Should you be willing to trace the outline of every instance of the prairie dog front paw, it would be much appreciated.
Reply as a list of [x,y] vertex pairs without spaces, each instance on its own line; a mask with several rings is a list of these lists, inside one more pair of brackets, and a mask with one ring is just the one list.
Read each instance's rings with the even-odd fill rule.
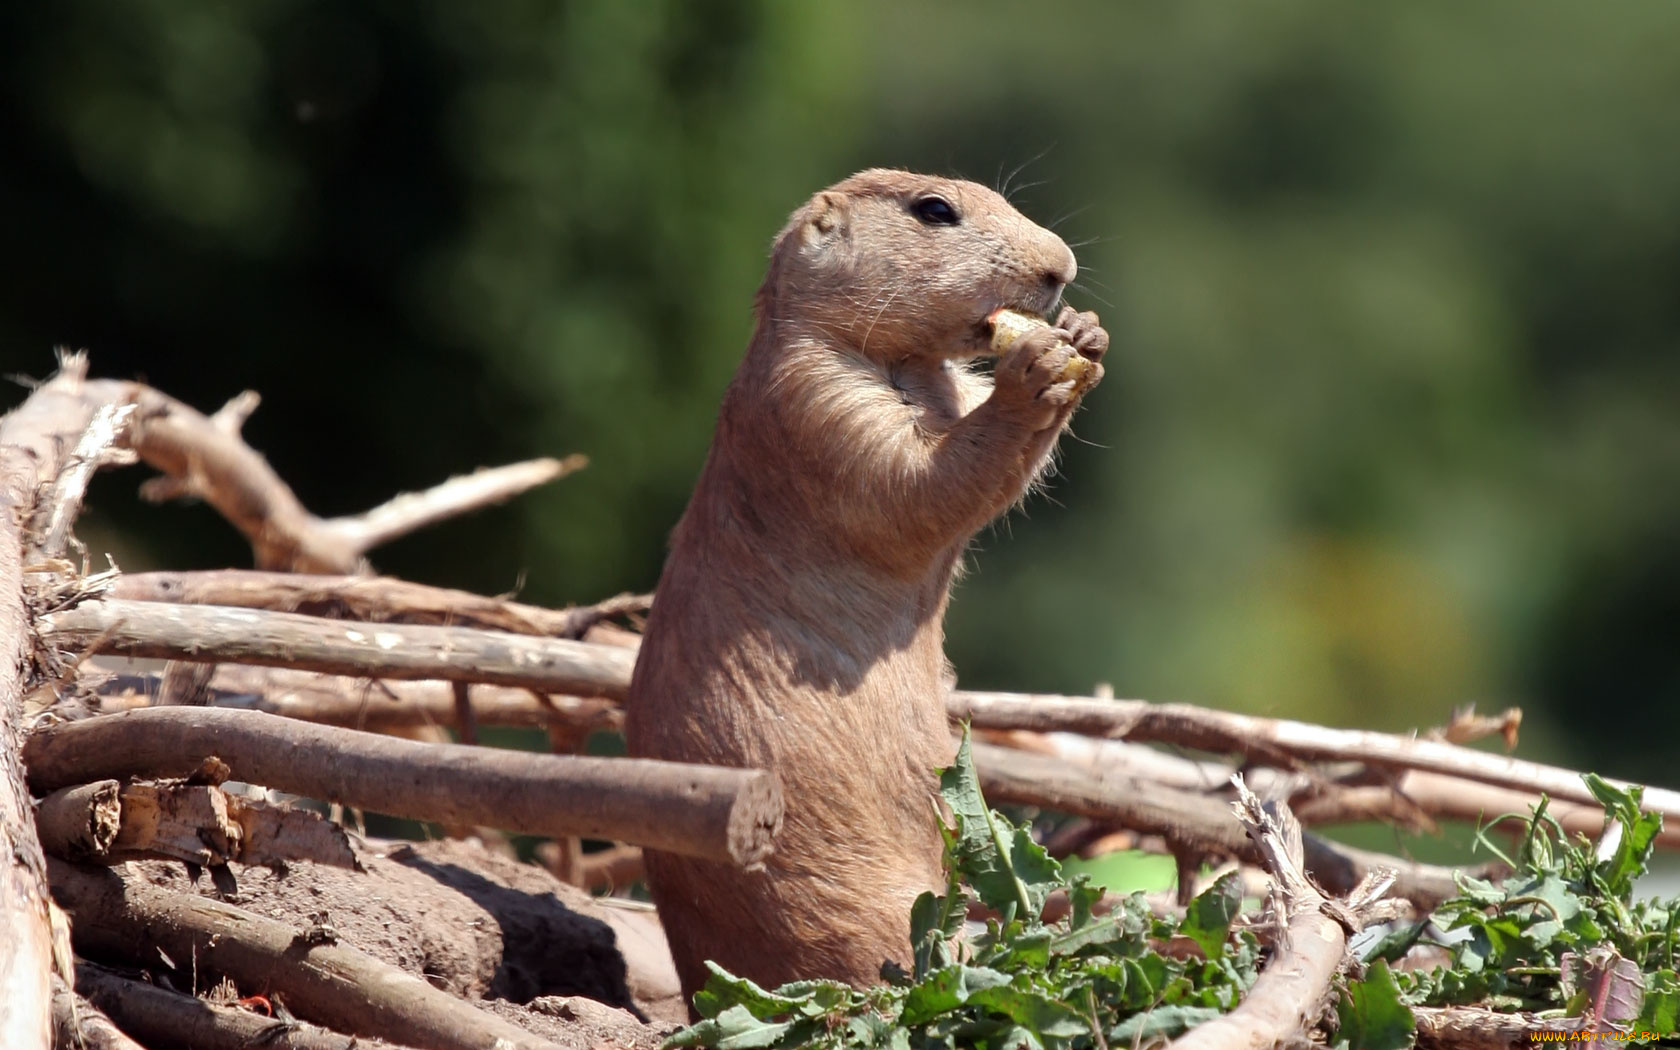
[[994,397],[1032,419],[1034,431],[1057,425],[1087,391],[1099,382],[1104,372],[1099,361],[1109,341],[1093,313],[1080,314],[1068,307],[1053,327],[1037,317],[1006,310],[997,311],[990,319],[993,327],[992,348],[1001,355],[994,373]]

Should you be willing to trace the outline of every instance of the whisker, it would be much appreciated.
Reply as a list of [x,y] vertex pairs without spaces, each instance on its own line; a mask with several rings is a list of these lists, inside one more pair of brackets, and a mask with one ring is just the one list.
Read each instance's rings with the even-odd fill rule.
[[1048,228],[1054,231],[1063,223],[1082,214],[1090,209],[1094,205],[1094,201],[1065,213],[1050,223]]
[[1051,143],[1038,153],[1013,169],[1003,181],[998,193],[1008,200],[1010,196],[1009,185],[1021,172],[1047,155],[1055,148],[1055,143]]
[[1105,307],[1109,309],[1116,309],[1115,305],[1105,297],[1097,293],[1083,283],[1076,281],[1071,287],[1080,292],[1080,294],[1096,300]]

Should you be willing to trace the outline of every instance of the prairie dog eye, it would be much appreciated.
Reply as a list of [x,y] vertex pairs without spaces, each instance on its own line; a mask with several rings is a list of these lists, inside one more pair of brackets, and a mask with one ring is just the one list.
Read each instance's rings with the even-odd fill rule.
[[954,206],[944,198],[934,195],[930,195],[914,201],[910,206],[910,211],[925,225],[946,225],[953,226],[959,224],[960,218]]

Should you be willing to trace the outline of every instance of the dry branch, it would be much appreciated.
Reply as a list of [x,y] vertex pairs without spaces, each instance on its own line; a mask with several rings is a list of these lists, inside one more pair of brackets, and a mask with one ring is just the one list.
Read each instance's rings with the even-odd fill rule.
[[555,638],[536,638],[480,629],[400,624],[353,626],[317,617],[249,609],[101,599],[40,617],[36,627],[44,644],[57,648],[212,663],[239,662],[365,677],[481,682],[534,689],[544,692],[623,697],[635,659],[634,651]]
[[121,784],[113,778],[62,788],[50,794],[37,805],[36,822],[43,849],[49,854],[71,860],[80,861],[106,857],[115,841],[121,826],[122,808],[120,798]]
[[182,776],[198,768],[207,755],[219,757],[238,779],[292,793],[394,815],[460,826],[486,825],[545,836],[614,839],[672,852],[741,865],[758,864],[771,852],[783,805],[774,777],[763,772],[635,759],[585,758],[415,742],[358,731],[324,727],[259,713],[208,708],[153,708],[42,727],[24,746],[30,784],[42,792],[103,777]]
[[232,860],[247,864],[272,864],[301,859],[352,869],[360,867],[344,830],[311,811],[230,794],[215,785],[179,782],[122,784],[108,779],[56,790],[39,804],[37,822],[44,849],[51,855],[78,862],[113,863],[131,859],[166,858],[204,866],[221,866]]
[[[970,718],[976,728],[1072,732],[1095,737],[1168,743],[1215,752],[1238,753],[1287,768],[1296,761],[1357,761],[1377,768],[1429,771],[1584,804],[1596,804],[1576,772],[1436,741],[1369,731],[1336,729],[1287,720],[1256,717],[1180,704],[1162,704],[1131,700],[1100,700],[1038,695],[958,691],[947,705],[952,718]],[[1669,821],[1680,821],[1680,791],[1645,786],[1644,809],[1662,814]],[[1627,782],[1610,781],[1626,788]]]
[[247,1050],[253,1046],[271,1050],[398,1050],[393,1044],[334,1032],[298,1021],[284,1021],[235,1007],[216,1005],[199,998],[170,991],[140,981],[127,979],[103,968],[83,962],[76,965],[76,991],[126,1031],[150,1045],[178,1045],[198,1050]]
[[218,901],[164,890],[137,879],[126,882],[110,870],[85,868],[54,860],[49,865],[52,889],[60,904],[75,914],[74,941],[79,953],[106,958],[155,960],[160,950],[176,960],[193,960],[198,973],[225,975],[247,992],[279,993],[297,1016],[338,1031],[387,1039],[432,1050],[557,1050],[553,1045],[360,951]]
[[[1157,834],[1183,847],[1259,864],[1263,859],[1223,801],[1124,777],[1111,777],[1086,771],[1049,757],[976,743],[973,752],[983,791],[989,801],[1036,805],[1072,814],[1093,817],[1145,833]],[[1396,893],[1426,910],[1457,893],[1453,870],[1366,851],[1305,835],[1306,867],[1329,891],[1347,894],[1375,870],[1392,869],[1399,873]]]
[[[459,728],[451,683],[435,681],[387,682],[293,670],[224,664],[216,666],[210,685],[210,703],[215,706],[269,713],[312,722],[381,732],[433,725]],[[581,733],[622,727],[622,709],[608,700],[560,695],[534,695],[527,689],[479,684],[470,693],[474,715],[478,725],[536,728],[561,727]],[[99,712],[109,713],[157,704],[161,677],[154,673],[113,675],[98,684]]]
[[[1352,778],[1327,779],[1335,770],[1319,775],[1311,771],[1294,772],[1255,768],[1244,773],[1251,786],[1265,797],[1287,796],[1297,818],[1306,826],[1378,819],[1407,826],[1420,816],[1428,820],[1455,820],[1482,824],[1506,814],[1525,815],[1539,800],[1533,794],[1454,776],[1411,770],[1397,772],[1377,771],[1377,783],[1361,783]],[[1009,746],[1054,756],[1085,769],[1133,778],[1193,792],[1222,792],[1235,768],[1226,762],[1192,759],[1128,741],[1096,739],[1069,733],[1029,733],[1022,731],[992,731]],[[1604,814],[1598,805],[1553,800],[1548,810],[1570,832],[1595,837],[1603,830]],[[1666,848],[1680,848],[1680,823],[1665,824],[1655,841]],[[1508,715],[1496,723],[1502,731]]]
[[373,547],[432,522],[505,500],[581,466],[578,458],[535,460],[452,479],[424,493],[400,496],[366,514],[327,521],[310,514],[263,457],[244,443],[239,430],[259,400],[247,390],[210,417],[141,383],[99,379],[78,385],[87,412],[103,404],[135,404],[126,443],[139,457],[165,475],[143,485],[141,494],[154,501],[185,496],[202,497],[247,537],[261,568],[345,574],[365,570],[364,555]]
[[96,1007],[70,988],[63,979],[55,975],[52,982],[52,1003],[53,1046],[59,1050],[147,1050],[126,1034]]
[[[1417,1046],[1434,1050],[1517,1050],[1547,1045],[1580,1045],[1566,1043],[1569,1035],[1594,1031],[1594,1024],[1590,1019],[1562,1017],[1543,1020],[1530,1014],[1500,1012],[1472,1007],[1411,1007],[1417,1028]],[[1611,1040],[1601,1038],[1592,1042],[1616,1045]],[[1550,1038],[1544,1041],[1537,1038],[1537,1033],[1547,1033]]]
[[50,1007],[52,942],[44,864],[20,762],[25,672],[33,663],[25,617],[22,568],[30,538],[22,530],[39,516],[41,494],[55,485],[70,449],[78,443],[100,402],[83,398],[85,360],[74,356],[65,359],[63,370],[0,420],[0,930],[6,931],[0,951],[0,1046],[28,1050],[46,1047],[51,1034]]
[[253,608],[354,620],[478,627],[524,634],[575,639],[600,620],[627,612],[645,611],[649,597],[624,594],[590,606],[555,610],[451,589],[434,587],[389,577],[290,573],[227,569],[196,572],[153,572],[124,575],[115,582],[107,596],[120,599]]
[[1327,901],[1304,875],[1301,829],[1285,808],[1266,807],[1238,780],[1238,811],[1275,883],[1274,904],[1285,931],[1276,946],[1277,951],[1241,1003],[1229,1013],[1203,1023],[1170,1044],[1172,1050],[1265,1050],[1302,1039],[1319,1017],[1345,953],[1349,930],[1328,914]]
[[325,530],[344,536],[352,545],[363,552],[427,526],[472,510],[502,503],[536,487],[561,478],[588,465],[587,457],[576,453],[561,460],[542,458],[494,468],[483,468],[471,474],[453,477],[423,492],[401,494],[365,513],[324,522]]
[[[406,679],[433,678],[524,687],[546,692],[623,697],[634,662],[634,651],[615,646],[509,639],[497,632],[434,626],[388,625],[373,637],[296,614],[245,611],[232,621],[222,607],[182,606],[170,612],[152,602],[90,602],[41,618],[43,634],[66,647],[99,643],[100,650],[177,659],[248,662],[362,676]],[[1332,728],[1173,704],[959,691],[947,700],[954,719],[970,718],[977,729],[1075,733],[1105,738],[1155,741],[1207,750],[1239,753],[1288,768],[1306,760],[1353,761],[1397,773],[1422,773],[1506,789],[1496,793],[1463,793],[1437,780],[1435,797],[1455,816],[1472,817],[1469,806],[1496,803],[1519,812],[1540,793],[1584,809],[1571,813],[1572,822],[1591,824],[1596,805],[1575,772],[1428,739]],[[1643,804],[1680,830],[1680,792],[1646,786]],[[1403,814],[1406,805],[1400,801],[1389,815]]]
[[59,558],[67,548],[73,523],[92,475],[108,458],[119,458],[112,448],[124,434],[134,410],[133,404],[105,404],[98,408],[54,485],[51,500],[41,509],[48,517],[40,531],[38,554],[41,559]]

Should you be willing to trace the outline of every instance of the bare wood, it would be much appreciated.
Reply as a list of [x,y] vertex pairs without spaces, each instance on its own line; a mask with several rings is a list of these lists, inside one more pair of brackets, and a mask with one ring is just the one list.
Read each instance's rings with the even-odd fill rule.
[[1276,953],[1235,1010],[1200,1025],[1169,1044],[1170,1050],[1267,1050],[1301,1038],[1318,1017],[1345,955],[1348,931],[1327,913],[1326,900],[1306,877],[1303,867],[1303,847],[1300,828],[1286,808],[1263,805],[1238,779],[1238,810],[1277,887],[1273,900],[1286,934],[1273,945]]
[[86,397],[96,402],[133,402],[137,407],[127,441],[141,459],[167,476],[144,485],[141,494],[155,501],[186,495],[201,497],[248,538],[259,566],[278,569],[351,573],[363,568],[362,553],[345,537],[324,528],[324,523],[309,512],[259,453],[247,446],[239,434],[240,425],[256,404],[255,394],[246,392],[212,418],[143,384],[116,380],[95,380],[86,384]]
[[[1357,821],[1378,815],[1394,823],[1448,819],[1483,824],[1506,814],[1526,814],[1540,802],[1538,795],[1449,775],[1412,770],[1381,774],[1385,782],[1364,786],[1326,778],[1337,774],[1277,771],[1259,767],[1244,772],[1249,784],[1266,797],[1288,796],[1295,815],[1306,826]],[[987,731],[1006,746],[1049,754],[1088,770],[1100,770],[1194,792],[1223,792],[1234,767],[1225,762],[1193,759],[1127,741],[1096,739],[1069,733],[1030,733],[1023,731]],[[1604,814],[1599,805],[1553,800],[1548,810],[1570,832],[1595,837],[1603,830]],[[1680,825],[1666,823],[1655,840],[1660,847],[1680,849]],[[1512,716],[1508,712],[1489,726],[1502,735]]]
[[107,969],[83,962],[76,965],[76,991],[126,1031],[148,1044],[178,1046],[188,1050],[245,1050],[254,1046],[272,1050],[401,1050],[382,1040],[345,1035],[298,1021],[283,1021],[232,1006],[223,1006],[117,975]]
[[401,1050],[382,1040],[345,1035],[298,1021],[283,1021],[231,1006],[223,1006],[123,977],[87,962],[76,965],[76,991],[124,1029],[150,1045],[178,1045],[188,1050],[247,1050],[253,1046],[273,1050]]
[[[183,607],[171,615],[148,603],[89,602],[43,618],[44,634],[71,646],[103,637],[105,650],[177,659],[236,660],[362,676],[445,679],[529,687],[548,692],[623,697],[634,662],[634,652],[614,646],[556,641],[541,643],[463,628],[396,625],[381,628],[387,648],[315,619],[291,614],[244,611],[245,621],[229,621],[219,607]],[[948,699],[952,718],[971,718],[977,728],[1070,732],[1108,738],[1160,741],[1209,750],[1241,753],[1285,765],[1301,760],[1356,761],[1381,768],[1429,772],[1588,806],[1596,805],[1572,771],[1435,741],[1362,731],[1341,730],[1172,704],[958,691]],[[1680,792],[1646,786],[1644,805],[1680,829]],[[558,668],[541,666],[546,657],[565,662]]]
[[55,975],[52,981],[52,1003],[53,1044],[56,1050],[147,1050],[126,1034],[96,1007],[71,989],[63,979]]
[[55,791],[37,804],[36,823],[43,849],[51,855],[78,861],[106,856],[114,843],[121,826],[120,783],[112,778],[85,784],[78,784]]
[[363,514],[326,521],[325,528],[346,538],[351,545],[364,552],[424,527],[476,509],[503,503],[529,490],[562,478],[589,465],[587,456],[575,454],[562,459],[543,458],[492,468],[483,468],[471,474],[453,477],[426,491],[400,494]]
[[243,607],[302,613],[338,619],[482,627],[522,634],[574,638],[605,617],[646,610],[651,600],[646,595],[620,595],[595,605],[557,610],[383,576],[329,575],[229,569],[191,572],[156,572],[125,574],[109,590],[108,597],[135,600]]
[[157,501],[189,495],[205,499],[250,541],[258,567],[289,571],[352,573],[366,570],[365,553],[379,544],[432,522],[500,501],[564,475],[577,461],[538,460],[484,471],[448,481],[428,492],[397,498],[366,514],[328,520],[311,515],[261,455],[249,447],[240,436],[240,427],[259,402],[254,392],[243,392],[210,417],[141,383],[98,379],[81,384],[81,395],[93,404],[132,403],[136,406],[126,443],[139,457],[165,475],[142,486],[142,496]]
[[97,403],[83,398],[86,359],[72,354],[65,359],[61,371],[0,420],[0,929],[7,933],[0,941],[0,1046],[22,1050],[44,1050],[51,1038],[51,975],[53,943],[44,857],[38,839],[21,763],[23,702],[32,649],[26,624],[21,570],[27,541],[22,529],[35,519],[42,489],[58,476],[66,453],[86,430]]
[[477,629],[405,624],[351,625],[315,617],[258,610],[103,599],[90,601],[38,618],[36,629],[44,642],[57,648],[201,662],[238,662],[366,677],[482,682],[536,689],[544,692],[623,697],[636,654],[623,649],[553,638],[538,638]]
[[104,404],[97,409],[54,484],[52,496],[43,510],[47,515],[38,549],[39,558],[52,559],[61,556],[67,548],[72,525],[80,508],[87,485],[93,474],[113,453],[112,448],[127,429],[135,407],[131,404]]
[[[970,718],[976,728],[1064,731],[1105,738],[1164,742],[1216,752],[1237,753],[1275,764],[1301,760],[1356,761],[1380,768],[1425,770],[1589,805],[1595,804],[1577,772],[1437,741],[1368,731],[1334,729],[1289,720],[1264,718],[1179,704],[1161,704],[1132,700],[1102,700],[1010,693],[956,692],[947,706],[953,718]],[[1680,821],[1680,791],[1644,786],[1644,809],[1662,814],[1667,821]],[[1626,781],[1610,781],[1626,788]]]
[[1553,1037],[1559,1045],[1564,1045],[1568,1035],[1593,1031],[1593,1023],[1586,1018],[1563,1017],[1541,1019],[1531,1014],[1498,1012],[1474,1007],[1429,1007],[1413,1006],[1412,1010],[1417,1029],[1417,1046],[1437,1050],[1519,1050],[1545,1044],[1535,1038],[1538,1033],[1558,1033]]
[[[325,724],[380,731],[435,725],[459,728],[451,683],[436,681],[378,681],[286,669],[217,664],[210,688],[210,701],[214,706],[257,711]],[[479,684],[471,692],[474,716],[479,725],[542,728],[558,726],[584,734],[598,729],[619,729],[622,724],[622,710],[609,700],[561,695],[545,696],[540,702],[527,689]],[[99,712],[106,713],[158,705],[159,675],[152,673],[114,675],[99,685]]]
[[74,942],[85,955],[154,960],[159,949],[177,960],[194,959],[200,972],[225,975],[245,989],[280,993],[297,1016],[340,1032],[388,1039],[430,1050],[556,1050],[556,1046],[345,944],[313,939],[291,926],[208,898],[164,890],[139,879],[126,882],[111,870],[87,868],[55,860],[49,862],[52,890],[61,905],[75,913]]
[[765,772],[644,760],[559,756],[441,744],[425,744],[369,733],[319,726],[255,712],[202,708],[172,707],[143,709],[43,727],[33,734],[24,748],[31,784],[42,792],[100,777],[181,776],[197,768],[207,754],[219,757],[238,779],[301,795],[389,814],[461,826],[486,825],[533,834],[608,839],[744,866],[759,863],[771,852],[783,809],[775,779]]
[[[1063,812],[1096,818],[1146,833],[1157,834],[1174,843],[1251,863],[1262,862],[1253,844],[1221,800],[1126,777],[1111,777],[1076,768],[1052,758],[975,742],[972,750],[984,793],[989,801],[1043,806]],[[1453,870],[1359,849],[1309,835],[1305,837],[1306,867],[1331,892],[1348,893],[1373,871],[1389,868],[1400,873],[1395,892],[1424,910],[1457,893]]]

